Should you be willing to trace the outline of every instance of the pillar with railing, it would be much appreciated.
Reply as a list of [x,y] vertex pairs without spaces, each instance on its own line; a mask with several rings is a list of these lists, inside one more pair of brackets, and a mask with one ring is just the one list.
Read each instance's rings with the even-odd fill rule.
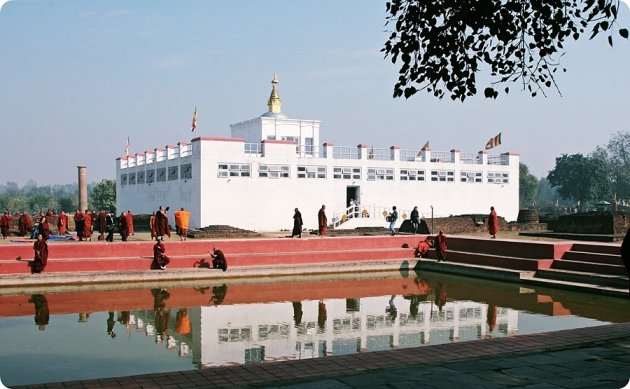
[[367,160],[368,158],[368,146],[365,144],[360,144],[358,145],[357,146],[359,155],[359,159],[362,160]]
[[332,159],[333,157],[333,152],[334,144],[327,142],[322,145],[324,154],[323,157],[323,158]]
[[396,161],[400,160],[400,147],[398,146],[391,146],[390,148],[391,156],[391,160]]
[[460,155],[461,153],[459,149],[452,149],[450,150],[451,154],[451,162],[456,163],[460,161]]

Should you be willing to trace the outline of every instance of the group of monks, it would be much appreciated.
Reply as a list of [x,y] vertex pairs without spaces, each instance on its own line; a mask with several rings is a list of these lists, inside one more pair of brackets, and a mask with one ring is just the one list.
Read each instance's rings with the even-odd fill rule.
[[423,240],[419,242],[416,248],[415,253],[415,257],[420,257],[424,258],[432,247],[435,247],[436,253],[438,258],[438,262],[446,260],[446,252],[447,250],[446,237],[441,230],[439,234],[434,237],[427,237]]

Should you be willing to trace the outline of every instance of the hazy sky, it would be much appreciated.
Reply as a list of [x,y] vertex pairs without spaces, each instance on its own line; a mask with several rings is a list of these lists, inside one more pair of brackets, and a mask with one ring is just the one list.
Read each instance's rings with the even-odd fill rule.
[[[16,0],[5,3],[0,12],[0,131],[4,164],[0,172],[0,185],[12,180],[22,186],[29,178],[41,185],[74,183],[77,179],[77,165],[87,165],[89,182],[115,178],[115,159],[123,155],[126,139],[130,137],[132,154],[201,136],[229,136],[229,124],[251,119],[266,112],[273,72],[278,74],[284,114],[292,118],[321,119],[321,141],[349,147],[362,143],[377,147],[419,148],[429,139],[433,151],[447,151],[455,147],[468,154],[481,150],[489,138],[502,131],[502,145],[490,153],[517,152],[538,178],[547,174],[560,154],[589,153],[598,145],[605,145],[614,132],[630,130],[630,110],[627,106],[630,87],[630,43],[616,35],[614,48],[610,48],[604,36],[570,45],[561,63],[569,70],[557,79],[563,94],[532,98],[513,84],[510,95],[501,94],[497,102],[478,96],[463,103],[436,99],[422,92],[409,100],[391,98],[398,69],[379,52],[385,41],[385,0],[146,1]],[[625,4],[619,13],[622,26],[630,27],[630,12]],[[195,105],[198,109],[198,129],[193,135],[189,126]]]

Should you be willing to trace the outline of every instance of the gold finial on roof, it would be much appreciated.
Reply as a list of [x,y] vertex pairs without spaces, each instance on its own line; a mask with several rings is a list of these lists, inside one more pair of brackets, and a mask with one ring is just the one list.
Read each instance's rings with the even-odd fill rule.
[[274,73],[272,80],[272,90],[268,102],[268,106],[269,112],[276,113],[281,113],[281,108],[282,102],[279,96],[277,87],[278,81],[277,75]]

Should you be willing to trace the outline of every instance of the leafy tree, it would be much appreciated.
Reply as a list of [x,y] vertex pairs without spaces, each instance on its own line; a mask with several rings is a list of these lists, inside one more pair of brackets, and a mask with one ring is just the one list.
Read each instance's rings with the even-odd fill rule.
[[621,198],[630,198],[630,133],[619,131],[611,137],[606,149],[612,168],[614,191]]
[[400,60],[399,78],[394,88],[394,97],[404,96],[408,98],[421,89],[441,99],[447,90],[453,100],[464,99],[477,93],[477,83],[476,76],[483,66],[490,70],[491,82],[484,90],[484,96],[495,99],[499,94],[494,88],[495,84],[518,83],[534,97],[539,92],[546,95],[546,90],[553,87],[560,93],[555,80],[555,72],[561,68],[558,60],[563,54],[565,41],[578,39],[590,27],[591,39],[601,32],[607,32],[610,46],[615,28],[623,38],[628,38],[628,29],[617,27],[618,0],[540,0],[534,1],[506,0],[392,0],[386,3],[387,19],[386,25],[393,30],[381,51],[395,64]]
[[559,195],[565,199],[571,199],[578,202],[580,211],[586,208],[586,203],[594,200],[605,199],[610,199],[611,187],[611,168],[609,163],[605,160],[596,156],[585,157],[581,154],[576,154],[570,155],[564,154],[556,159],[556,163],[554,169],[550,171],[547,177],[552,186],[557,187]]
[[64,211],[69,212],[76,210],[78,207],[78,198],[75,194],[75,196],[69,197],[66,196],[58,198],[59,209]]
[[92,207],[98,210],[114,210],[116,207],[116,186],[114,180],[108,180],[106,179],[95,185],[91,192],[91,201]]
[[535,198],[538,188],[539,183],[537,178],[531,174],[530,174],[528,166],[523,163],[519,163],[519,199],[520,207],[529,207],[533,206],[535,202]]

